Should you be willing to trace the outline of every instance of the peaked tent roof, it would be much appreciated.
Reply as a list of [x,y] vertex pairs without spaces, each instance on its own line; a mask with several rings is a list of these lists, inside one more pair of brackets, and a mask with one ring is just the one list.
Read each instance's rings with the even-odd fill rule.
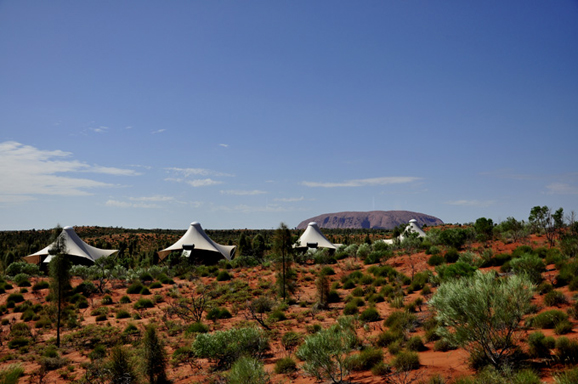
[[417,223],[417,220],[413,219],[412,219],[406,227],[405,231],[400,235],[400,240],[403,240],[404,236],[404,234],[409,233],[417,233],[418,237],[425,237],[426,233],[421,229]]
[[337,249],[337,246],[331,243],[321,232],[320,228],[316,222],[310,222],[305,230],[305,231],[297,241],[296,248],[303,248],[307,247],[309,248],[308,244],[316,244],[316,248],[322,248]]
[[174,244],[158,252],[158,256],[162,260],[168,256],[173,251],[183,250],[183,246],[189,246],[194,245],[194,250],[202,250],[220,253],[224,257],[228,260],[232,259],[235,252],[236,246],[222,245],[216,243],[211,239],[208,236],[204,231],[199,222],[192,222],[190,226],[185,234]]
[[[63,237],[67,255],[81,258],[93,262],[102,257],[106,257],[118,251],[116,250],[107,250],[101,249],[91,246],[86,243],[79,237],[71,226],[66,226],[58,237]],[[26,261],[30,263],[38,264],[42,261],[48,263],[52,258],[50,253],[56,242],[56,241],[39,251],[23,258]],[[43,259],[44,256],[49,256]]]

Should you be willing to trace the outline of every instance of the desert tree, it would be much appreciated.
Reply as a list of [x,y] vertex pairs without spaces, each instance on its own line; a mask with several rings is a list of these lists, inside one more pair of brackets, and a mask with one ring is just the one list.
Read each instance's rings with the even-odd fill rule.
[[111,384],[131,384],[137,382],[137,377],[129,353],[124,347],[118,345],[112,348],[110,359],[110,368]]
[[277,275],[277,284],[279,289],[279,293],[283,300],[287,299],[288,294],[293,292],[295,287],[293,281],[295,277],[295,273],[291,268],[293,256],[293,242],[291,233],[287,226],[282,222],[279,227],[274,233],[273,242],[274,251],[277,259],[276,262],[278,272]]
[[70,287],[70,278],[71,280],[70,270],[71,266],[69,258],[67,256],[67,250],[64,236],[62,236],[62,229],[58,225],[54,231],[56,237],[51,248],[50,247],[49,254],[51,258],[49,266],[51,297],[54,302],[56,309],[56,325],[57,331],[56,346],[60,348],[60,336],[62,315],[66,302],[66,294]]
[[146,331],[143,339],[144,355],[144,370],[150,384],[159,384],[170,383],[166,376],[166,369],[167,359],[164,347],[157,334],[155,327],[150,324],[146,329]]
[[477,240],[483,243],[485,243],[493,238],[493,234],[494,224],[492,219],[488,219],[484,217],[479,217],[476,221],[474,225]]
[[498,368],[510,362],[517,349],[517,333],[523,316],[529,312],[533,295],[534,285],[525,275],[515,275],[505,278],[500,278],[493,272],[485,274],[477,270],[473,276],[449,281],[442,284],[428,303],[436,312],[436,318],[441,325],[439,333],[456,344],[462,346],[470,352],[470,356],[482,356],[484,361]]

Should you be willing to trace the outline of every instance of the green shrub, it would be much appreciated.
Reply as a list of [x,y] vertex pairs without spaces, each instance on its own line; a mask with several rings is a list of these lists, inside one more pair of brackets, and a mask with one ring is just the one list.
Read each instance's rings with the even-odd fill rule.
[[393,359],[392,366],[396,368],[397,371],[404,371],[402,372],[409,371],[419,369],[420,365],[419,355],[417,353],[408,351],[409,352],[401,352]]
[[153,282],[150,286],[149,288],[151,289],[155,289],[162,288],[162,286],[163,286],[161,282]]
[[446,252],[444,256],[445,262],[450,263],[456,263],[459,258],[459,253],[457,249],[453,248],[449,248]]
[[130,318],[130,313],[128,311],[124,310],[119,310],[116,315],[116,317],[117,319]]
[[24,261],[20,262],[14,262],[9,265],[5,272],[6,275],[11,276],[15,276],[22,273],[32,276],[36,276],[40,274],[40,269],[38,265],[29,263]]
[[143,288],[144,288],[143,284],[139,282],[136,282],[132,284],[127,288],[127,293],[130,294],[140,294]]
[[438,275],[442,281],[448,281],[460,277],[469,277],[473,275],[477,268],[469,264],[464,262],[459,261],[454,264],[446,265],[441,265],[435,268]]
[[18,293],[13,293],[9,295],[6,301],[8,303],[12,302],[13,303],[20,303],[25,301],[24,297],[22,294]]
[[232,277],[231,276],[227,271],[220,271],[218,275],[217,276],[217,281],[226,281],[231,280]]
[[327,302],[330,303],[337,303],[341,301],[341,298],[339,294],[336,290],[331,290],[328,294],[327,298]]
[[573,324],[568,320],[563,320],[556,325],[554,329],[554,332],[558,335],[568,334],[568,333],[572,332],[573,328]]
[[229,373],[228,378],[229,384],[265,384],[269,382],[268,374],[263,370],[263,364],[258,360],[249,356],[242,356],[233,364]]
[[281,343],[285,350],[290,351],[294,349],[301,344],[302,340],[302,336],[297,333],[290,331],[289,331],[282,336]]
[[399,330],[389,330],[383,332],[379,334],[376,341],[376,345],[380,347],[387,347],[392,343],[401,340],[403,340],[404,336],[402,332]]
[[429,266],[437,266],[442,264],[445,262],[445,258],[442,256],[438,254],[431,255],[427,262]]
[[387,364],[383,362],[380,362],[374,366],[371,370],[372,374],[376,376],[386,376],[390,374],[391,372],[391,367]]
[[201,322],[195,322],[188,326],[188,327],[186,331],[187,334],[200,333],[206,333],[209,331],[209,327],[205,324]]
[[113,304],[113,301],[111,296],[109,295],[105,295],[101,300],[101,304],[104,305],[109,305]]
[[131,323],[129,323],[125,328],[123,331],[123,334],[128,335],[135,335],[140,333],[139,329],[138,328],[135,324]]
[[94,347],[94,348],[88,355],[91,360],[92,361],[99,360],[105,358],[107,354],[107,348],[104,344],[99,344]]
[[555,384],[574,384],[578,383],[578,368],[574,368],[569,370],[559,373],[555,375]]
[[233,316],[231,314],[226,308],[214,307],[207,313],[206,318],[208,320],[215,321],[221,319],[225,319],[230,318]]
[[343,289],[344,289],[348,290],[356,287],[356,283],[352,280],[346,280],[343,284]]
[[322,268],[319,273],[323,275],[329,276],[330,275],[335,275],[335,273],[334,269],[328,266],[326,266]]
[[242,355],[247,355],[258,358],[267,350],[269,345],[267,337],[263,331],[257,328],[248,327],[246,328],[232,328],[228,330],[202,334],[197,335],[192,345],[192,349],[196,356],[215,361],[218,366],[227,368],[229,366]]
[[376,308],[372,307],[370,307],[363,311],[360,315],[360,320],[364,322],[372,322],[379,321],[380,317],[379,313]]
[[393,330],[408,331],[414,330],[416,326],[417,318],[415,315],[405,311],[395,311],[397,312],[392,312],[384,322],[384,325],[388,327]]
[[275,364],[275,368],[274,369],[275,373],[280,374],[288,374],[296,371],[297,370],[297,366],[295,361],[290,357],[280,358]]
[[446,352],[448,351],[457,349],[457,346],[445,338],[441,338],[434,343],[434,351]]
[[568,364],[578,364],[578,341],[574,340],[571,340],[564,336],[562,336],[556,340],[555,346],[556,348],[556,356],[561,363]]
[[36,321],[34,326],[38,329],[41,328],[50,328],[52,324],[50,319],[47,317],[42,317]]
[[150,308],[154,308],[155,305],[154,304],[152,300],[143,298],[140,298],[135,304],[134,302],[133,308],[137,310],[141,309]]
[[125,295],[120,298],[119,303],[124,304],[131,303],[131,300],[129,296]]
[[512,259],[510,262],[511,271],[517,274],[523,274],[527,276],[535,284],[539,284],[542,280],[542,274],[545,270],[545,265],[540,257],[535,254],[531,253],[524,253],[521,257]]
[[282,321],[287,320],[285,313],[278,309],[274,311],[269,315],[269,320],[277,322],[278,321]]
[[550,356],[550,350],[555,348],[555,341],[553,337],[546,337],[543,333],[538,331],[533,333],[528,336],[528,352],[531,357],[545,358]]
[[359,353],[352,355],[348,357],[348,363],[352,371],[364,371],[371,370],[374,366],[383,361],[383,351],[378,348],[366,348]]
[[512,378],[512,384],[541,384],[543,383],[539,376],[536,373],[529,369],[525,369],[520,371],[516,372]]
[[141,295],[150,295],[152,294],[148,287],[144,286],[143,286],[140,292]]
[[18,384],[20,378],[24,373],[24,369],[19,365],[10,365],[0,370],[0,383],[5,384]]
[[568,319],[568,315],[560,310],[550,310],[541,313],[528,320],[530,326],[537,328],[546,329],[552,329],[556,327],[556,325],[563,321]]
[[409,351],[419,352],[422,351],[426,350],[426,348],[421,337],[419,336],[413,336],[407,341],[406,346]]
[[30,343],[30,339],[29,339],[25,337],[15,337],[15,338],[10,341],[9,340],[8,347],[11,349],[18,349],[22,347],[28,346]]
[[548,306],[557,306],[561,305],[569,303],[568,302],[568,301],[564,294],[562,292],[555,290],[553,290],[549,292],[544,296],[544,304]]
[[32,288],[33,291],[36,291],[44,289],[48,289],[50,286],[49,282],[42,280],[44,281],[40,281],[34,284]]
[[345,305],[343,312],[344,315],[353,315],[358,313],[359,311],[358,307],[356,303],[352,301]]

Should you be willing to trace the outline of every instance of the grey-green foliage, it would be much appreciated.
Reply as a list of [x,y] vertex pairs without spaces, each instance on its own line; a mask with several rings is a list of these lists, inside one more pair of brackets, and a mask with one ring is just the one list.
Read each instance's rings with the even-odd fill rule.
[[143,339],[144,354],[144,372],[149,380],[149,384],[163,384],[169,382],[166,376],[166,369],[167,359],[165,349],[156,332],[156,329],[152,326],[148,326]]
[[473,276],[443,283],[436,292],[429,303],[437,312],[436,318],[442,326],[440,330],[441,335],[454,342],[465,347],[471,353],[482,354],[488,362],[497,367],[508,363],[508,358],[514,353],[517,343],[516,334],[522,317],[529,312],[534,286],[526,276],[515,275],[507,278],[498,278],[496,274],[492,272],[485,274],[477,270]]
[[6,270],[6,275],[11,276],[15,276],[21,273],[25,273],[25,274],[33,276],[40,275],[41,273],[40,269],[38,265],[29,263],[23,261],[21,262],[14,262],[10,264]]
[[360,259],[363,259],[368,256],[371,251],[371,245],[364,243],[358,247],[356,254]]
[[524,253],[521,257],[510,260],[510,266],[513,272],[517,274],[526,274],[534,284],[538,284],[542,282],[542,274],[545,270],[545,265],[541,258],[537,254],[531,253]]
[[24,374],[24,369],[19,365],[10,365],[0,370],[0,384],[16,384],[19,382],[19,378]]
[[269,375],[264,371],[262,362],[250,356],[242,356],[233,364],[229,373],[228,378],[229,384],[265,384],[269,382]]
[[340,318],[337,324],[328,329],[322,330],[306,338],[304,342],[297,351],[296,356],[305,362],[303,369],[308,373],[320,380],[326,378],[330,379],[334,383],[341,383],[348,376],[350,369],[347,359],[348,354],[352,351],[356,344],[357,340],[351,318]]
[[198,335],[192,345],[192,349],[196,356],[209,359],[215,361],[220,367],[228,367],[242,355],[247,355],[258,358],[269,348],[267,335],[261,329],[252,327],[234,328],[227,330],[208,333]]

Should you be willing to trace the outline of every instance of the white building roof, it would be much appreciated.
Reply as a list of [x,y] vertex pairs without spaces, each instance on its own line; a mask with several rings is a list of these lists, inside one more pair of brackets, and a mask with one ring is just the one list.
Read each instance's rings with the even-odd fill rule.
[[[301,236],[297,241],[295,247],[298,248],[322,248],[337,249],[337,246],[333,244],[322,234],[318,225],[316,222],[310,222],[304,232]],[[311,247],[308,245],[315,245],[315,246]]]
[[[79,237],[71,226],[64,227],[59,237],[63,237],[66,250],[66,255],[78,257],[89,260],[93,262],[102,257],[106,257],[118,251],[116,250],[109,250],[101,249],[91,246],[86,243]],[[56,242],[56,241],[43,249],[33,254],[27,256],[23,258],[26,262],[38,264],[42,261],[48,263],[53,257],[49,255]]]
[[417,220],[413,219],[412,219],[406,227],[405,231],[400,235],[400,241],[404,239],[404,234],[409,233],[417,233],[418,237],[426,237],[426,233],[421,229],[417,223]]
[[207,235],[202,228],[200,223],[194,221],[183,236],[174,244],[158,252],[158,256],[162,260],[168,256],[173,251],[183,250],[184,248],[188,248],[194,246],[193,250],[202,250],[220,253],[224,257],[228,260],[232,259],[235,252],[236,246],[222,245],[216,243],[211,239]]

